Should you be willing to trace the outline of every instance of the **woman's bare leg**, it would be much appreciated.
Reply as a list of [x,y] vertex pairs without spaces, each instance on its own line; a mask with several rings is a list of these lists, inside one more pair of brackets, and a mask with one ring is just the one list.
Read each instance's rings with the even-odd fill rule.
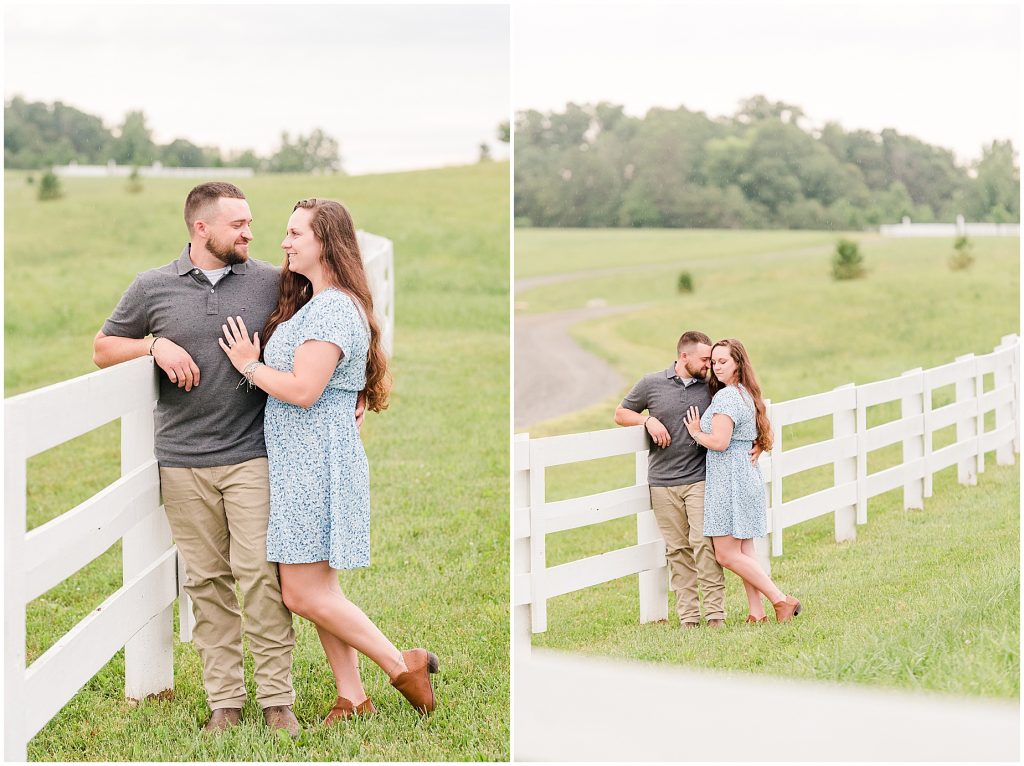
[[[387,638],[362,610],[344,596],[337,581],[337,574],[326,561],[304,564],[279,564],[282,593],[286,605],[293,612],[314,622],[317,627],[352,648],[366,655],[383,669],[392,679],[407,670],[402,654]],[[335,653],[340,658],[344,654]]]
[[729,536],[713,537],[717,561],[723,566],[729,569],[739,576],[748,584],[765,595],[771,603],[775,604],[785,599],[785,594],[780,590],[763,570],[755,558],[746,554],[742,551],[740,539]]
[[[760,591],[744,579],[741,578],[748,602],[749,610],[749,614],[758,620],[766,616],[762,600],[762,595]],[[745,539],[741,541],[741,552],[756,560],[756,553],[753,545],[753,541],[749,539]]]

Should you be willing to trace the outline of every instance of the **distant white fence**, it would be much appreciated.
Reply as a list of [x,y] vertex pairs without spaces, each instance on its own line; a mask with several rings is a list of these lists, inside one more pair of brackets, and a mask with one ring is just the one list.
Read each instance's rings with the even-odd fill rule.
[[[158,162],[148,166],[138,166],[138,172],[141,177],[234,178],[251,177],[255,174],[252,168],[244,167],[167,167]],[[80,165],[76,163],[53,167],[53,174],[64,177],[129,177],[135,166],[118,165],[112,161],[105,165]]]
[[905,216],[900,224],[886,224],[879,227],[881,236],[902,237],[936,237],[951,238],[962,235],[982,237],[993,236],[1005,236],[1020,237],[1020,225],[1011,223],[990,223],[986,222],[972,223],[967,223],[962,216],[957,216],[956,223],[913,223]]
[[[904,508],[922,508],[924,497],[931,497],[933,473],[956,464],[960,483],[974,484],[985,465],[985,453],[994,450],[998,464],[1012,464],[1019,449],[1019,337],[1011,334],[990,354],[961,356],[953,363],[927,370],[914,369],[897,378],[857,386],[849,384],[829,392],[767,405],[774,435],[773,449],[760,458],[759,467],[767,485],[769,538],[754,542],[765,565],[768,553],[782,555],[784,530],[809,519],[833,514],[836,541],[855,539],[857,524],[867,523],[867,499],[902,487]],[[514,595],[518,650],[529,652],[530,633],[546,631],[548,599],[638,573],[640,622],[667,619],[667,569],[663,542],[651,509],[647,479],[647,438],[642,426],[532,439],[526,434],[517,435],[514,447],[514,520],[515,558]],[[635,458],[635,484],[583,497],[551,502],[546,499],[545,471],[549,467],[629,454]],[[637,544],[551,567],[546,564],[546,535],[625,517],[636,517]],[[783,503],[784,477],[832,464],[833,486]],[[783,427],[827,416],[832,416],[832,439],[784,450]],[[902,444],[902,462],[884,470],[867,473],[867,454],[892,444]],[[900,418],[868,429],[867,408],[892,402],[901,408]],[[933,450],[933,433],[955,424],[956,442]],[[955,389],[955,402],[933,409],[933,392],[951,384]],[[985,414],[995,411],[995,429],[985,432]],[[992,374],[994,389],[984,392],[984,376]]]
[[[5,761],[26,761],[28,741],[124,646],[125,652],[125,697],[137,700],[173,688],[173,601],[179,599],[180,640],[191,640],[192,610],[182,586],[185,577],[160,500],[158,465],[154,457],[154,410],[158,395],[158,378],[152,359],[147,357],[5,399],[4,573],[4,652],[3,732]],[[121,418],[121,478],[78,506],[26,533],[27,459]],[[123,585],[26,669],[26,604],[70,577],[118,542],[122,540]],[[359,231],[359,241],[387,354],[392,354],[394,331],[394,292],[393,243],[383,237]]]

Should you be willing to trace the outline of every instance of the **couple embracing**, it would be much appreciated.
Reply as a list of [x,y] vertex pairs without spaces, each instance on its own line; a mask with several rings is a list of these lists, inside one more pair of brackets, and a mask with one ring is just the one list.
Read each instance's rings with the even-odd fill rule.
[[616,410],[615,423],[624,426],[643,425],[651,440],[648,477],[652,508],[665,543],[679,620],[684,628],[696,628],[701,621],[698,581],[704,592],[704,612],[708,627],[721,628],[726,622],[723,566],[741,577],[750,609],[745,623],[758,624],[768,622],[761,595],[773,605],[777,622],[786,622],[801,611],[800,601],[782,592],[761,567],[755,555],[753,539],[767,535],[765,487],[756,463],[762,451],[771,449],[773,437],[761,391],[744,345],[734,338],[713,343],[703,332],[687,331],[677,341],[677,359],[668,369],[647,375],[636,384]]
[[193,188],[186,199],[183,216],[191,239],[175,262],[138,274],[94,340],[94,361],[101,368],[150,354],[162,372],[156,411],[155,449],[165,510],[185,571],[195,618],[194,641],[203,662],[204,685],[212,714],[203,729],[216,732],[238,724],[246,698],[242,651],[242,613],[235,594],[236,581],[244,599],[246,632],[254,659],[257,696],[267,727],[299,736],[292,681],[293,612],[313,621],[334,676],[338,699],[324,723],[375,712],[359,678],[357,651],[372,659],[418,712],[429,713],[436,706],[430,675],[438,669],[437,657],[423,649],[399,651],[363,611],[343,595],[337,572],[369,565],[369,471],[359,432],[365,407],[379,412],[388,406],[389,383],[387,363],[352,219],[342,204],[324,199],[301,200],[293,208],[281,246],[286,256],[280,268],[249,258],[252,218],[245,194],[231,183],[206,183]]

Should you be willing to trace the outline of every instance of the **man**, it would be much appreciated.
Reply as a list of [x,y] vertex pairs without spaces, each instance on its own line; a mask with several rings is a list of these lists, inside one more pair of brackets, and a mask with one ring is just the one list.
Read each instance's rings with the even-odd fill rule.
[[643,425],[653,443],[649,453],[648,477],[652,508],[665,543],[672,589],[676,594],[676,610],[683,628],[697,628],[701,619],[698,582],[704,594],[704,613],[709,627],[723,627],[725,615],[723,570],[715,558],[712,540],[703,535],[703,526],[706,449],[698,445],[687,431],[683,418],[690,407],[695,405],[702,414],[712,401],[706,381],[711,357],[711,339],[699,331],[686,331],[678,340],[676,361],[665,370],[646,375],[635,385],[616,410],[615,421],[620,426]]
[[279,271],[268,263],[248,259],[252,217],[243,192],[229,183],[205,183],[193,188],[185,201],[184,216],[191,240],[175,262],[138,274],[94,340],[94,362],[101,368],[149,354],[162,370],[156,411],[155,452],[160,467],[161,489],[166,513],[187,574],[186,590],[192,600],[196,621],[193,638],[203,662],[205,688],[212,713],[203,730],[220,731],[238,724],[246,698],[242,650],[242,616],[234,589],[237,580],[244,599],[247,637],[254,659],[257,696],[267,726],[298,736],[300,727],[291,709],[294,699],[291,670],[293,640],[292,613],[283,605],[276,564],[267,562],[265,544],[269,511],[269,484],[263,430],[264,392],[237,385],[239,376],[217,343],[228,317],[243,316],[250,331],[260,331],[278,301]]

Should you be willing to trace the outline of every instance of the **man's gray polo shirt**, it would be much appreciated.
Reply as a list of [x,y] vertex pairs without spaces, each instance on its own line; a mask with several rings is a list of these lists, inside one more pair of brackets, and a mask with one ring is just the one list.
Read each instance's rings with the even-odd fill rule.
[[257,388],[237,387],[240,377],[217,342],[228,316],[242,316],[249,333],[260,332],[277,302],[280,274],[276,267],[255,259],[236,265],[213,287],[203,273],[192,264],[187,245],[178,259],[165,266],[138,274],[101,330],[106,335],[141,339],[150,334],[168,339],[186,349],[200,370],[200,384],[188,392],[175,386],[161,370],[159,377],[159,400],[156,410],[155,453],[161,467],[202,467],[231,465],[266,455],[262,420],[267,395]]
[[621,403],[622,407],[639,413],[646,410],[666,427],[671,437],[671,444],[664,449],[655,445],[648,434],[649,451],[648,481],[651,486],[674,486],[704,481],[706,468],[706,449],[695,442],[686,429],[684,418],[690,406],[697,406],[701,414],[711,403],[711,396],[706,382],[695,379],[688,386],[677,376],[674,363],[668,369],[646,375],[633,388]]

